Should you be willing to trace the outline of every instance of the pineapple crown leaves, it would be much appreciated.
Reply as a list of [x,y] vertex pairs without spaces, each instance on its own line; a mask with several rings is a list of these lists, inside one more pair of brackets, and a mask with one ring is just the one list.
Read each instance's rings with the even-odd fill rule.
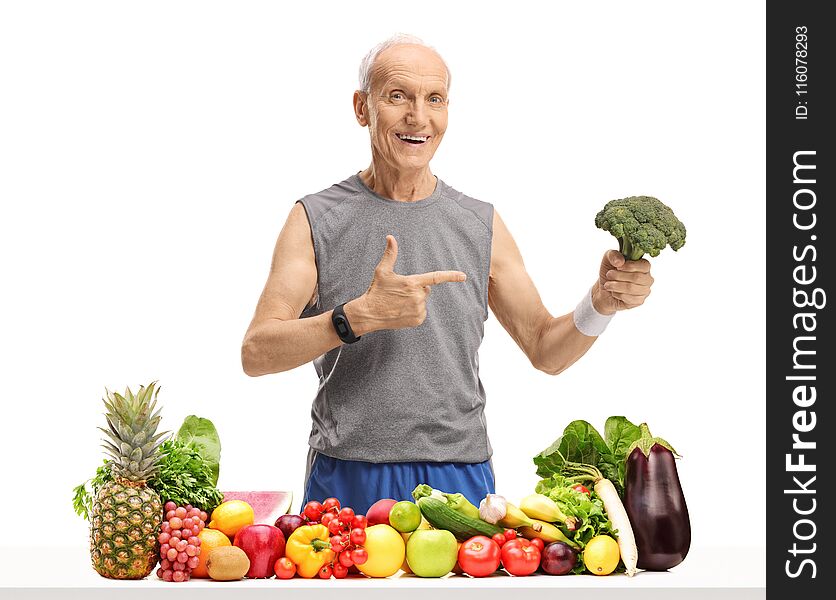
[[115,477],[135,482],[141,482],[151,478],[158,469],[159,457],[159,448],[168,432],[155,433],[160,421],[160,408],[155,411],[159,390],[156,381],[147,386],[141,386],[136,395],[127,387],[124,395],[105,389],[106,395],[103,401],[107,410],[105,416],[109,428],[98,427],[110,439],[103,439],[103,446],[111,460],[111,467]]

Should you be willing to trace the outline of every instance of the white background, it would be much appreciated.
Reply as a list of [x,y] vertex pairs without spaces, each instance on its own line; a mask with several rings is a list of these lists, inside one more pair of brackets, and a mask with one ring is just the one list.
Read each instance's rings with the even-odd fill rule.
[[[1,514],[5,515],[3,544],[44,544],[31,525],[48,523],[49,544],[87,545],[87,524],[71,512],[71,488],[92,475],[103,456],[99,444],[104,387],[120,390],[159,379],[165,429],[176,430],[188,413],[212,418],[222,439],[221,489],[291,489],[301,499],[311,404],[317,384],[313,366],[253,379],[240,369],[240,344],[267,275],[274,242],[294,201],[368,166],[368,133],[357,125],[350,109],[358,65],[370,46],[400,30],[418,35],[439,49],[453,71],[449,129],[431,168],[451,186],[496,206],[514,236],[546,306],[555,315],[569,312],[593,282],[601,255],[615,240],[593,226],[594,213],[609,199],[640,194],[655,195],[673,207],[688,228],[688,243],[678,254],[667,250],[653,262],[654,292],[643,307],[618,315],[587,356],[557,378],[536,371],[491,314],[480,354],[498,492],[518,501],[537,481],[531,457],[551,443],[571,419],[585,418],[602,430],[607,415],[623,414],[669,440],[684,457],[678,464],[691,515],[694,545],[764,547],[765,188],[764,7],[756,2],[646,3],[402,3],[388,2],[294,4],[193,2],[9,2],[0,7],[0,236],[3,409]],[[723,527],[736,517],[750,524],[742,530]]]

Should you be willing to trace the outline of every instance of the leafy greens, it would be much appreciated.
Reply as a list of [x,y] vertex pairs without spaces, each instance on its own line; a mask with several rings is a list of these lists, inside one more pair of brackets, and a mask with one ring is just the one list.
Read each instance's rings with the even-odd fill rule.
[[[208,419],[188,416],[176,437],[163,442],[160,446],[161,459],[159,470],[146,482],[148,486],[159,494],[163,502],[171,500],[180,505],[190,504],[209,513],[223,501],[223,493],[216,487],[219,471],[220,441],[213,424]],[[77,514],[89,521],[94,500],[100,488],[105,484],[113,480],[109,459],[97,468],[94,477],[74,488],[73,507]]]
[[[588,542],[597,535],[615,535],[617,532],[606,514],[603,503],[597,494],[593,491],[588,494],[570,488],[576,483],[557,474],[540,481],[535,488],[535,492],[550,497],[566,515],[578,518],[580,522],[580,527],[574,531],[569,531],[564,527],[560,527],[561,531],[583,550]],[[584,572],[585,566],[581,560],[571,572],[578,574]]]
[[563,476],[568,474],[565,470],[567,462],[588,464],[597,467],[605,477],[613,483],[620,495],[623,495],[625,468],[628,448],[640,437],[640,428],[622,416],[611,416],[605,422],[605,438],[587,421],[577,420],[569,423],[561,435],[546,449],[533,458],[537,468],[536,474],[544,478],[549,478],[555,475]]

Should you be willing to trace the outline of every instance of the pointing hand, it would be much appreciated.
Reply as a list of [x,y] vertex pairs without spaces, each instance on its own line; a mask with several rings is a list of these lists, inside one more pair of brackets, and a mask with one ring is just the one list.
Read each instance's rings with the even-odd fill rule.
[[394,329],[415,327],[423,323],[426,317],[426,300],[431,292],[432,286],[447,282],[462,282],[466,280],[465,273],[458,271],[435,271],[421,274],[403,275],[393,272],[398,253],[398,245],[394,236],[388,235],[386,239],[386,247],[382,257],[374,271],[372,282],[363,296],[367,316],[375,323],[373,329]]

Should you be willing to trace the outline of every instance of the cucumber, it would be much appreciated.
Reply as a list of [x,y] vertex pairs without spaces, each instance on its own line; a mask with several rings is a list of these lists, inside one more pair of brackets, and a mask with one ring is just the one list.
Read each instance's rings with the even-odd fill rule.
[[457,540],[464,541],[476,535],[484,535],[488,537],[504,531],[501,527],[486,522],[480,519],[475,519],[462,514],[451,508],[444,502],[432,497],[421,497],[417,502],[422,514],[434,528],[447,530],[453,533]]

